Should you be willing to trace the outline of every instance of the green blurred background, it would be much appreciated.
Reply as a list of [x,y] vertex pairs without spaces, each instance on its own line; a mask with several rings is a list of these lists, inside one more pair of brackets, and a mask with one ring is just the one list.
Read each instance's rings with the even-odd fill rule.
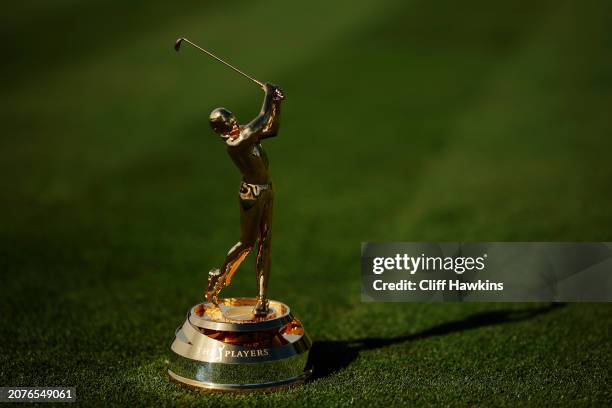
[[[373,304],[360,302],[359,254],[361,241],[475,240],[576,241],[612,240],[612,175],[610,130],[612,101],[612,4],[607,1],[450,1],[288,2],[284,1],[122,2],[57,0],[5,4],[2,15],[0,179],[5,188],[0,201],[0,386],[76,386],[79,400],[88,404],[241,406],[358,405],[602,405],[610,402],[612,310],[609,304]],[[188,392],[167,381],[164,364],[173,334],[189,307],[201,299],[208,269],[219,264],[239,233],[236,192],[240,178],[206,120],[215,106],[230,107],[244,123],[259,111],[263,92],[233,72],[188,48],[176,55],[171,46],[178,35],[186,35],[260,79],[277,83],[287,92],[280,136],[265,142],[276,186],[271,296],[290,304],[314,339],[315,379],[304,386],[279,393],[234,396]],[[254,268],[249,258],[223,295],[247,295],[255,292]]]

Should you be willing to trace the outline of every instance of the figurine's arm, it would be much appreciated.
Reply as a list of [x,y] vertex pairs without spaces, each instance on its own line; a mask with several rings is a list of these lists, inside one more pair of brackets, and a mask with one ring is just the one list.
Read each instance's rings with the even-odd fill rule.
[[260,139],[276,136],[280,125],[280,102],[284,99],[284,95],[281,89],[274,85],[266,83],[265,88],[266,93],[260,114],[247,125],[246,129],[251,134]]

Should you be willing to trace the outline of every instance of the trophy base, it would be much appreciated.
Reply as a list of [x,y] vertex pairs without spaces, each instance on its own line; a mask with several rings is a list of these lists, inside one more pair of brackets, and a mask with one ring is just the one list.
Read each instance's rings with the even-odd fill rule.
[[270,300],[270,310],[267,316],[255,317],[251,311],[257,300],[253,298],[232,298],[220,300],[218,307],[208,302],[194,306],[190,311],[185,322],[176,332],[175,339],[171,346],[171,356],[168,372],[170,379],[190,388],[218,391],[271,391],[302,383],[309,377],[312,371],[307,365],[311,342],[300,322],[291,315],[289,307],[280,302]]

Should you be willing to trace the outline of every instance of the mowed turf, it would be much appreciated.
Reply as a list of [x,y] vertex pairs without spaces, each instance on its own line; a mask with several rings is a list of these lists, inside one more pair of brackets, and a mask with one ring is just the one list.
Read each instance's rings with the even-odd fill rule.
[[[2,14],[3,53],[1,102],[0,177],[4,190],[0,204],[0,386],[76,386],[79,401],[86,404],[233,406],[548,405],[606,405],[610,402],[612,309],[609,304],[361,304],[359,258],[361,241],[475,240],[576,241],[612,240],[612,174],[610,133],[612,98],[612,10],[606,1],[428,2],[424,1],[330,2],[193,2],[177,7],[161,1],[132,4],[65,1],[36,5],[15,3]],[[232,109],[245,122],[258,112],[263,93],[247,81],[189,48],[176,55],[171,46],[178,35],[190,36],[260,79],[280,84],[287,92],[280,137],[265,141],[276,185],[271,296],[290,304],[313,338],[314,379],[303,386],[274,394],[232,395],[189,392],[167,381],[165,362],[174,331],[190,307],[201,299],[208,269],[218,266],[239,232],[236,191],[240,177],[206,122],[209,111],[221,105]],[[256,283],[250,257],[223,295],[253,295]]]

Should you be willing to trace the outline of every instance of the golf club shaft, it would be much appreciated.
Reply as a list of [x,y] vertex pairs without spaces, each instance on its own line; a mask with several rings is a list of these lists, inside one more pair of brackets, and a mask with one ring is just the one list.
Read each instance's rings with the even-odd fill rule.
[[242,75],[247,78],[259,85],[260,87],[264,88],[264,84],[256,79],[250,76],[239,69],[230,64],[203,48],[192,42],[186,38],[178,38],[175,45],[175,51],[179,51],[181,42],[185,42],[189,44],[195,48],[203,52]]

